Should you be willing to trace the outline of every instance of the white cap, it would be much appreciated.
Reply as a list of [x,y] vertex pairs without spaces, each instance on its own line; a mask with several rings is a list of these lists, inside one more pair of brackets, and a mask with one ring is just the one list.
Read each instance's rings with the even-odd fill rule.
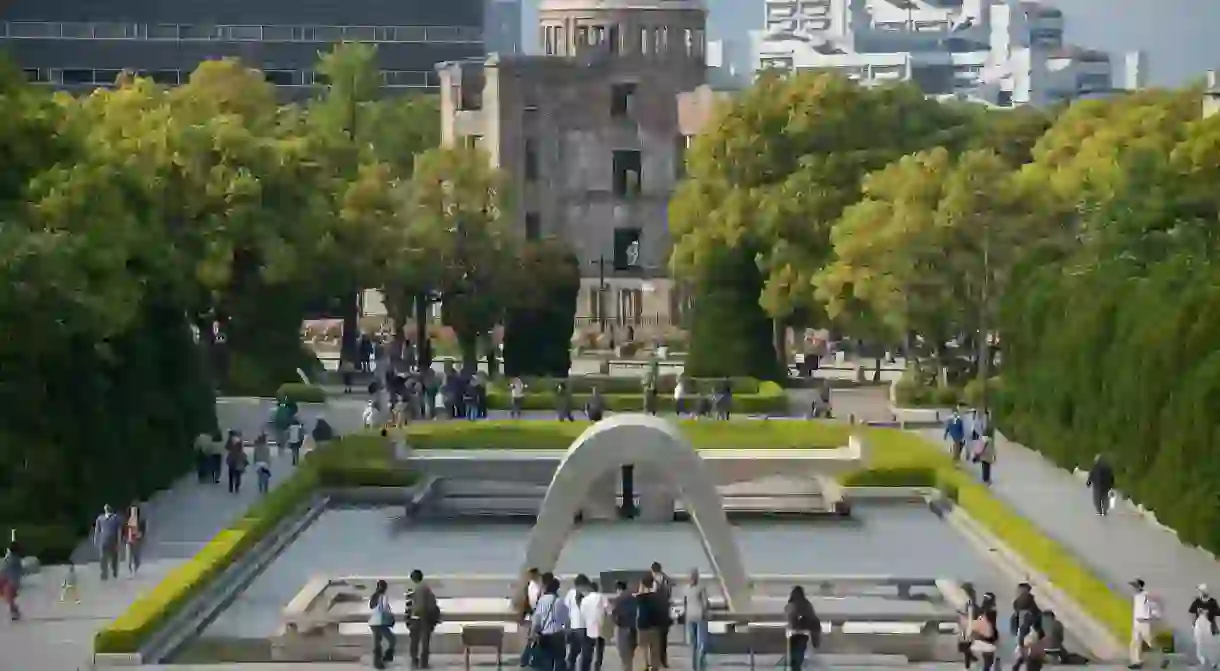
[[1205,584],[1199,584],[1197,589],[1201,592],[1205,592],[1204,593],[1208,592],[1208,586]]

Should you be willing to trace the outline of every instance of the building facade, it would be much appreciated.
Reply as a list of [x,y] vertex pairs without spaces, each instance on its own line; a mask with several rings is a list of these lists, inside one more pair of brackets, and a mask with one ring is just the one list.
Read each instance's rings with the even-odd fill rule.
[[486,52],[510,55],[524,53],[522,34],[522,0],[485,0],[484,32]]
[[527,239],[554,237],[567,241],[581,262],[584,278],[577,318],[636,327],[672,321],[682,300],[668,278],[667,265],[671,242],[668,227],[668,201],[683,171],[685,150],[714,105],[717,94],[706,86],[705,10],[700,0],[542,0],[538,24],[544,54],[533,56],[495,56],[482,60],[441,64],[442,143],[478,146],[509,176],[514,192],[514,218],[520,234]]
[[1112,91],[1114,71],[1108,54],[1064,44],[1064,17],[1060,10],[1040,3],[1015,0],[766,0],[765,29],[752,34],[757,68],[836,70],[866,85],[912,80],[930,95],[970,98],[1001,106],[1028,104],[1041,105]]
[[442,2],[386,2],[382,0],[350,0],[340,3],[311,0],[180,0],[172,3],[155,0],[9,0],[0,6],[0,45],[13,56],[31,80],[68,89],[90,89],[113,84],[122,69],[137,71],[167,85],[181,84],[201,61],[232,56],[264,71],[269,81],[291,93],[321,83],[315,71],[319,53],[344,40],[376,43],[384,85],[397,89],[435,89],[439,84],[435,67],[437,62],[483,55],[484,0],[446,0]]

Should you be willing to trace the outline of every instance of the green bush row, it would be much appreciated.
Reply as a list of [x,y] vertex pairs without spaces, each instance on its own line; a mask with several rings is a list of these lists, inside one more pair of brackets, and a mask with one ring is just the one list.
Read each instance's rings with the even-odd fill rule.
[[243,554],[264,538],[311,497],[319,486],[406,486],[414,481],[413,475],[394,464],[392,447],[382,437],[364,435],[347,437],[322,446],[306,455],[301,465],[288,479],[257,502],[237,521],[211,539],[193,558],[176,569],[95,635],[94,648],[95,653],[134,653],[155,632]]
[[281,384],[276,391],[275,398],[279,400],[300,403],[324,403],[328,399],[324,388],[318,385],[294,382]]
[[[757,393],[734,393],[732,404],[733,412],[748,414],[787,414],[789,405],[784,389],[774,382],[759,382]],[[631,393],[601,393],[606,410],[614,412],[642,412],[644,408],[644,395],[642,391]],[[523,409],[553,411],[557,405],[557,398],[554,390],[542,391],[528,390],[523,402]],[[488,405],[494,409],[507,409],[511,407],[511,396],[507,391],[494,386],[488,393]],[[672,394],[657,393],[657,407],[659,412],[674,412],[676,404]],[[590,398],[590,394],[574,393],[572,399],[574,409],[579,411]],[[697,398],[688,398],[687,403],[687,412],[695,410]]]
[[[573,394],[588,394],[596,387],[602,394],[641,394],[644,387],[644,378],[639,378],[604,375],[575,375],[565,378],[545,378],[535,377],[521,378],[527,386],[527,390],[533,392],[552,392],[560,382],[564,382]],[[691,395],[698,393],[705,394],[715,392],[723,384],[723,378],[688,378],[688,391]],[[728,378],[733,394],[754,394],[759,393],[761,382],[755,378],[743,377]],[[671,374],[662,374],[656,378],[656,388],[659,395],[672,395],[675,389],[678,376]],[[501,381],[500,386],[506,386],[508,381]]]
[[[963,405],[974,407],[981,405],[983,392],[982,382],[974,378],[961,387],[951,386],[944,387],[924,384],[908,372],[895,385],[895,397],[898,407],[907,408],[947,408]],[[989,394],[994,396],[1000,393],[1000,378],[996,377],[989,380]]]
[[[917,435],[893,429],[865,429],[871,461],[867,469],[846,475],[842,481],[847,486],[887,486],[936,487],[1037,570],[1051,579],[1055,585],[1099,621],[1120,641],[1126,641],[1130,634],[1130,598],[1114,592],[1108,583],[1088,570],[1072,552],[1047,536],[1034,524],[993,496],[990,490],[961,468],[942,450]],[[1156,634],[1157,644],[1167,650],[1173,647],[1172,631],[1164,630]]]

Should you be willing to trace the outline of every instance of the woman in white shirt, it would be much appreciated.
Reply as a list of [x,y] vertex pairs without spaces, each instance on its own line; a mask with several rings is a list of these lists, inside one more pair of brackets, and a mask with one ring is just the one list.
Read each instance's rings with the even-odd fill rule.
[[609,601],[600,591],[598,583],[592,582],[589,587],[589,591],[580,602],[581,618],[585,626],[585,645],[582,653],[580,671],[601,671],[605,645],[606,621],[609,614]]
[[569,615],[567,638],[567,669],[572,670],[577,668],[577,663],[585,647],[586,624],[582,616],[580,605],[588,592],[589,580],[583,573],[575,578],[573,586],[564,597],[564,604]]
[[522,415],[526,386],[520,377],[514,377],[510,383],[511,404],[510,417],[514,419],[520,419]]
[[[372,660],[374,668],[384,670],[386,663],[393,661],[396,644],[396,637],[393,631],[395,620],[387,594],[388,586],[385,580],[378,580],[369,601],[370,614],[369,625],[373,635],[373,645]],[[382,649],[383,642],[387,644],[383,655]]]
[[698,569],[691,569],[689,582],[683,593],[683,605],[682,616],[685,622],[688,644],[691,656],[691,667],[693,671],[699,671],[707,669],[707,657],[709,636],[707,615],[710,605],[706,587],[700,581]]
[[687,383],[685,375],[683,374],[677,377],[674,390],[675,411],[679,418],[685,413],[685,400],[687,396]]

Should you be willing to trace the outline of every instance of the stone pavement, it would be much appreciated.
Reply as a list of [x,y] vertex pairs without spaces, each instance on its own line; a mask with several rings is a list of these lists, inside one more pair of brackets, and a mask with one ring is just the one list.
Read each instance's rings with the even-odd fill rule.
[[[1211,585],[1213,593],[1220,589],[1220,564],[1197,549],[1182,544],[1173,533],[1150,522],[1129,504],[1121,504],[1106,517],[1099,517],[1093,510],[1090,493],[1082,480],[1024,446],[1001,438],[997,444],[998,454],[993,475],[993,490],[1002,500],[1043,529],[1045,533],[1069,549],[1120,593],[1130,594],[1129,581],[1137,577],[1145,580],[1150,591],[1162,598],[1165,621],[1175,629],[1180,648],[1190,642],[1192,620],[1187,611],[1199,583]],[[943,431],[926,429],[923,434],[940,442]]]
[[[373,668],[369,663],[319,663],[304,664],[282,663],[257,663],[151,666],[139,667],[145,671],[364,671]],[[822,669],[829,668],[845,671],[957,671],[963,667],[957,663],[916,663],[912,664],[855,662],[851,661],[823,660],[807,657],[805,669]],[[709,661],[708,668],[745,671],[751,668],[746,658],[718,661],[714,655]],[[463,671],[467,668],[455,657],[448,659],[438,657],[429,668],[435,671]],[[781,668],[777,655],[758,655],[754,669],[758,671],[770,671]],[[670,659],[672,671],[682,671],[690,668],[689,662],[681,654]],[[494,659],[483,659],[472,662],[470,669],[497,669]],[[607,649],[603,671],[617,671],[621,666],[612,659],[613,653]],[[1099,665],[1088,665],[1090,671],[1117,671],[1127,668],[1123,666]],[[501,669],[514,670],[518,668],[515,659],[507,656]],[[406,670],[411,668],[409,664],[396,661],[386,668]]]
[[[78,585],[82,603],[59,603],[59,590],[66,568],[59,566],[49,567],[25,580],[19,602],[25,618],[19,622],[0,621],[0,671],[72,671],[86,668],[92,654],[92,640],[96,631],[123,612],[128,606],[243,513],[259,496],[254,478],[246,478],[239,495],[229,494],[223,475],[221,485],[199,484],[193,473],[144,504],[149,526],[142,567],[136,576],[130,576],[125,565],[121,565],[118,580],[101,581],[95,550],[86,542],[76,551]],[[279,454],[272,448],[273,487],[285,481],[292,468],[288,453]]]

